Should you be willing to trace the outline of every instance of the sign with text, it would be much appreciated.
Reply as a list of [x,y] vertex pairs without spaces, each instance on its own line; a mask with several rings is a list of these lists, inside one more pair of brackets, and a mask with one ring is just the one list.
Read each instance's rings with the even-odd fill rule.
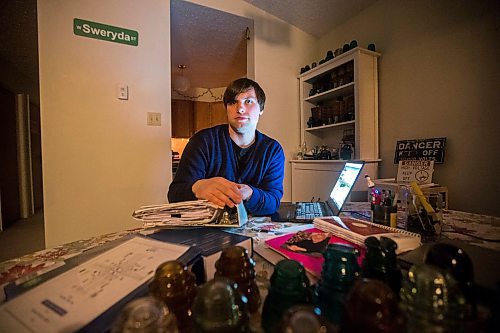
[[434,161],[436,164],[440,164],[444,163],[444,159],[446,138],[432,138],[428,139],[423,139],[403,140],[397,141],[395,153],[394,162],[397,165],[399,161],[408,160],[419,160],[423,161],[428,160]]
[[134,46],[138,46],[138,32],[133,30],[112,26],[90,21],[74,18],[74,22],[73,29],[75,35],[81,36],[113,42],[125,44]]
[[397,177],[397,183],[402,182],[407,183],[415,181],[419,184],[428,184],[432,182],[432,177],[434,169],[434,161],[428,160],[405,160],[399,162]]

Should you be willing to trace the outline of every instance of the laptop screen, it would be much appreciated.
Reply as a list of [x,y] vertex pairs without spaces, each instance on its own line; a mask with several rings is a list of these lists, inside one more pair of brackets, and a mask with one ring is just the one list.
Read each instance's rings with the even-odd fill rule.
[[352,163],[348,162],[345,165],[330,195],[330,197],[339,211],[341,209],[355,182],[357,178],[360,173],[364,163]]

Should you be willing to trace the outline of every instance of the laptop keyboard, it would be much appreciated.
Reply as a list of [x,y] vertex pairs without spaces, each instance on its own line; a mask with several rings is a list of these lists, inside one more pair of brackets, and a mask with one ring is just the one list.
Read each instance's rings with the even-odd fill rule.
[[323,216],[322,208],[321,207],[321,203],[317,202],[299,202],[301,203],[297,203],[296,218],[297,219],[312,219],[316,217],[320,217]]

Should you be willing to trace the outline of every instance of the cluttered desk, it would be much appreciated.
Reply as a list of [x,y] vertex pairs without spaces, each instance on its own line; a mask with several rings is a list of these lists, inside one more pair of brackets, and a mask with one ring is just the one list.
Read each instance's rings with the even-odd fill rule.
[[[233,252],[225,253],[226,259],[234,257],[234,245],[245,251],[236,253],[236,257],[246,259],[245,277],[253,277],[261,296],[258,309],[234,321],[255,332],[272,332],[290,325],[291,318],[302,318],[305,312],[320,327],[328,327],[330,331],[337,332],[341,324],[354,329],[367,325],[375,325],[368,314],[374,308],[357,308],[364,303],[374,305],[363,297],[373,296],[382,297],[392,319],[394,332],[403,331],[403,327],[429,327],[408,315],[412,299],[411,289],[420,288],[417,281],[408,279],[408,271],[419,278],[440,277],[442,291],[453,292],[437,310],[447,314],[446,320],[426,324],[453,327],[467,321],[467,327],[486,332],[493,325],[498,298],[498,262],[500,226],[500,218],[443,209],[443,222],[440,243],[449,243],[466,252],[473,265],[473,275],[468,277],[469,289],[457,294],[456,281],[450,275],[452,271],[434,270],[423,264],[432,242],[399,255],[397,261],[385,262],[390,266],[377,266],[377,253],[391,254],[393,243],[365,238],[356,242],[343,238],[333,229],[323,229],[320,223],[311,224],[271,221],[270,217],[248,217],[247,221],[228,228],[173,228],[169,226],[154,226],[150,219],[133,229],[74,242],[0,263],[0,283],[4,292],[0,312],[0,329],[7,332],[13,327],[28,331],[42,326],[46,332],[79,331],[121,331],[116,328],[125,312],[130,314],[131,306],[151,306],[151,298],[153,281],[161,281],[161,272],[172,272],[171,259],[178,259],[193,272],[198,294],[212,299],[210,292],[221,288],[212,277],[222,275],[223,268],[233,266],[217,264],[225,249],[231,248]],[[371,214],[370,203],[346,203],[338,219],[344,223],[363,223],[359,216]],[[400,294],[393,290],[394,285],[381,275],[377,267],[389,267],[404,277],[395,285]],[[285,287],[285,280],[289,287],[294,281],[307,288],[295,294]],[[366,319],[359,322],[352,320],[353,310],[367,312]],[[191,317],[186,319],[194,325],[202,325],[210,320],[201,315],[198,319]],[[329,231],[326,250],[318,256],[317,244],[325,243],[324,233]],[[56,297],[62,297],[72,306],[63,306]],[[233,299],[234,306],[239,306],[240,312],[247,307]],[[193,259],[203,257],[202,269]],[[310,310],[314,307],[322,309],[321,316]],[[403,311],[395,309],[393,304],[403,304]],[[380,324],[388,320],[387,315],[376,322]],[[169,310],[174,313],[183,307],[177,306]],[[177,321],[183,321],[182,314],[176,313]],[[307,246],[313,244],[313,249],[307,254]],[[284,306],[280,299],[292,302]],[[348,272],[340,277],[334,272]],[[183,326],[179,326],[180,332],[188,330]],[[286,323],[282,323],[282,316],[288,318]],[[185,275],[185,268],[177,271]],[[203,236],[193,241],[195,235]]]
[[[138,224],[131,229],[81,240],[40,251],[0,263],[0,332],[170,332],[174,333],[209,332],[263,332],[267,333],[312,332],[500,332],[500,272],[498,268],[500,248],[500,218],[448,209],[447,187],[432,183],[433,163],[443,163],[445,138],[398,142],[394,161],[400,165],[395,180],[372,180],[365,174],[369,196],[368,202],[346,202],[364,164],[347,162],[332,188],[328,201],[310,203],[323,208],[318,215],[298,203],[282,204],[279,211],[271,217],[248,216],[242,203],[235,209],[222,209],[206,201],[195,201],[141,207],[132,213]],[[434,160],[428,160],[428,150],[412,149],[427,145],[443,148],[433,151]]]

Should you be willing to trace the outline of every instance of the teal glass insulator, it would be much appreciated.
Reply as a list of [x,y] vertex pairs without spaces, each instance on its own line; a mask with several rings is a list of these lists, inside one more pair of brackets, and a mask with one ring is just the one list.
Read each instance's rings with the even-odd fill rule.
[[474,271],[472,261],[464,249],[455,245],[446,243],[435,243],[430,247],[425,256],[424,262],[431,265],[444,269],[452,275],[458,283],[463,294],[466,300],[466,317],[469,319],[473,319],[477,317],[477,304],[474,279]]
[[263,330],[267,333],[273,333],[276,329],[285,311],[295,305],[300,304],[311,304],[312,300],[312,295],[310,287],[310,282],[306,274],[304,267],[297,261],[289,259],[284,259],[277,263],[270,279],[270,286],[265,300],[263,305],[261,322]]
[[449,332],[458,333],[464,331],[464,321],[466,310],[466,302],[458,284],[451,274],[437,267],[426,264],[419,264],[412,267],[403,280],[400,296],[402,306],[407,316],[407,329],[409,333],[417,333],[425,332],[436,333]]
[[397,243],[393,240],[385,237],[381,237],[380,241],[384,258],[384,263],[385,279],[384,281],[396,294],[399,298],[399,293],[401,288],[402,272],[398,262],[396,251],[397,247]]
[[365,256],[363,260],[362,276],[366,278],[381,280],[383,281],[385,277],[384,256],[380,242],[376,237],[368,237],[365,241],[366,251]]
[[366,252],[363,261],[363,266],[362,273],[363,277],[367,278],[380,280],[390,286],[393,291],[398,295],[401,287],[401,283],[402,275],[401,270],[397,261],[397,257],[396,253],[397,245],[391,238],[381,237],[380,240],[374,237],[369,237],[365,240]]
[[323,256],[324,256],[324,262],[322,270],[321,279],[322,284],[326,287],[340,290],[344,290],[350,288],[360,275],[361,270],[358,261],[359,251],[355,248],[347,244],[341,244],[333,243],[328,245]]
[[338,325],[342,316],[344,308],[343,306],[346,294],[360,276],[361,270],[358,264],[359,251],[350,245],[333,243],[328,245],[324,254],[324,262],[320,279],[314,289],[314,294],[313,303],[320,309],[323,316],[333,324]]

